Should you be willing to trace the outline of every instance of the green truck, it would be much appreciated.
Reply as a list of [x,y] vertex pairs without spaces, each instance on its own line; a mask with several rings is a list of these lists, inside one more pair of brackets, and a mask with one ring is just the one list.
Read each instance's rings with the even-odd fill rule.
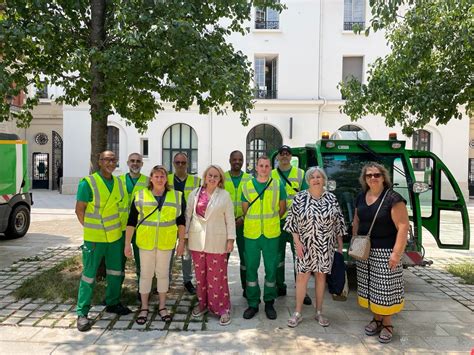
[[8,238],[18,238],[23,236],[27,233],[31,219],[30,215],[33,202],[32,195],[29,191],[30,187],[28,176],[28,149],[26,141],[20,140],[18,136],[13,134],[0,133],[0,154],[2,163],[0,165],[0,234]]
[[[363,165],[371,160],[381,163],[389,170],[393,184],[393,189],[399,193],[406,199],[411,225],[408,244],[402,261],[406,266],[427,264],[431,262],[424,259],[424,236],[431,234],[440,249],[469,249],[470,239],[469,217],[463,194],[454,177],[441,159],[431,152],[405,149],[405,141],[398,140],[395,134],[391,134],[388,140],[379,140],[339,139],[341,134],[335,134],[330,138],[328,132],[323,132],[321,140],[303,147],[292,148],[293,159],[292,164],[306,170],[312,166],[323,167],[328,177],[328,189],[335,194],[343,212],[348,230],[344,239],[346,252],[352,233],[351,227],[354,210],[354,201],[361,188],[358,179]],[[276,166],[276,151],[272,156]],[[346,253],[346,261],[352,262]]]

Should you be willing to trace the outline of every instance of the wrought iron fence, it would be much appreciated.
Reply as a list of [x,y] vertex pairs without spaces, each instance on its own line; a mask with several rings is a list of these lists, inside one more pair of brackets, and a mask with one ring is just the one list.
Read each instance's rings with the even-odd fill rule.
[[256,89],[255,92],[255,98],[258,99],[276,99],[277,97],[277,90],[258,89]]
[[279,21],[272,21],[256,20],[255,24],[255,28],[258,29],[279,29]]
[[344,22],[344,30],[353,30],[354,26],[357,25],[361,29],[365,29],[365,22],[363,21],[361,22]]

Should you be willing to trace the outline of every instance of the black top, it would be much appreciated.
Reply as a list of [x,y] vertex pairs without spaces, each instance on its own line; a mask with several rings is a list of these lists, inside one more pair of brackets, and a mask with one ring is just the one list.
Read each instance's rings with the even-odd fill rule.
[[183,180],[182,180],[174,174],[173,185],[175,190],[179,191],[184,193],[184,190],[187,178]]
[[[138,223],[138,210],[137,210],[133,199],[130,209],[129,217],[128,219],[127,226],[130,226],[135,227]],[[181,206],[181,215],[176,219],[176,223],[179,227],[179,225],[183,225],[184,226],[186,222],[185,219],[186,201],[185,203],[184,195],[182,195]],[[166,197],[166,190],[165,193],[161,196],[154,196],[158,204],[158,208],[160,212],[161,210]]]
[[[390,189],[387,194],[378,214],[371,232],[371,248],[387,248],[391,249],[395,245],[397,230],[391,216],[391,208],[397,203],[403,201],[406,205],[406,200],[398,193]],[[360,235],[367,235],[376,212],[386,190],[385,188],[377,200],[371,205],[367,205],[365,197],[366,193],[360,192],[356,198],[355,205],[357,209],[357,213],[359,220],[359,228],[357,233]]]

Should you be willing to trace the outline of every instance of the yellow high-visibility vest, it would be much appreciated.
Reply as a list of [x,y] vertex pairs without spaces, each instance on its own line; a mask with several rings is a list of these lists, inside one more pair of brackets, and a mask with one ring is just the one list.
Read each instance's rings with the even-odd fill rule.
[[92,201],[88,203],[85,211],[84,222],[84,240],[92,242],[106,242],[110,243],[116,241],[121,238],[124,227],[123,222],[123,214],[128,208],[128,196],[125,192],[125,188],[121,180],[114,176],[113,177],[114,182],[112,191],[110,192],[98,172],[84,178],[88,183],[93,193]]
[[[148,188],[137,192],[134,196],[134,203],[138,213],[138,222],[143,221],[138,227],[136,231],[136,243],[139,248],[147,250],[152,250],[156,248],[160,250],[170,250],[175,248],[177,237],[177,232],[178,228],[176,224],[176,220],[181,214],[181,205],[182,193],[175,190],[168,190],[161,211],[155,208],[159,205],[152,193]],[[154,209],[155,212],[148,216]]]
[[[201,180],[198,176],[194,175],[190,175],[188,174],[185,184],[184,193],[184,197],[186,202],[187,202],[189,194],[196,188],[200,186],[201,182]],[[172,189],[174,189],[174,174],[169,174],[167,178],[168,178],[168,186]]]
[[133,188],[132,192],[128,193],[128,191],[126,188],[127,187],[126,178],[127,174],[124,174],[119,176],[123,183],[128,194],[129,208],[131,204],[135,193],[148,187],[149,179],[146,175],[141,174]]
[[225,190],[229,192],[234,206],[234,215],[236,219],[243,216],[241,196],[242,194],[242,186],[253,178],[250,174],[243,172],[241,180],[237,188],[235,188],[232,178],[228,170],[225,174],[225,180],[224,184]]
[[244,196],[249,203],[257,199],[249,208],[245,217],[244,224],[244,237],[251,239],[256,239],[263,235],[267,238],[274,238],[279,237],[281,232],[280,225],[279,209],[280,193],[280,187],[279,180],[273,179],[272,181],[263,194],[263,200],[259,197],[252,180],[243,185],[242,189]]
[[280,219],[285,219],[291,207],[294,198],[297,193],[295,190],[301,191],[302,186],[304,177],[304,170],[292,166],[289,174],[287,179],[291,184],[291,186],[281,177],[277,169],[272,169],[272,178],[278,180],[282,184],[284,184],[287,195],[286,204],[286,210],[285,214]]

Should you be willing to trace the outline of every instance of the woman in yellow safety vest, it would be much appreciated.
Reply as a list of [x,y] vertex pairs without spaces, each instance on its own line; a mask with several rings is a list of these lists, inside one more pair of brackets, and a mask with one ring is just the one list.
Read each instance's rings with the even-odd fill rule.
[[169,267],[172,251],[175,247],[178,234],[179,241],[176,252],[179,257],[184,253],[185,212],[185,202],[182,193],[168,187],[167,177],[168,173],[165,167],[157,165],[151,170],[148,188],[135,193],[133,202],[131,206],[126,232],[126,239],[124,253],[129,258],[133,256],[131,242],[133,234],[136,228],[136,243],[139,249],[141,265],[139,285],[139,289],[142,304],[136,322],[141,325],[148,321],[148,302],[151,289],[153,276],[157,277],[157,289],[159,296],[159,309],[158,314],[162,321],[170,321],[171,317],[166,307],[166,296],[169,286]]

